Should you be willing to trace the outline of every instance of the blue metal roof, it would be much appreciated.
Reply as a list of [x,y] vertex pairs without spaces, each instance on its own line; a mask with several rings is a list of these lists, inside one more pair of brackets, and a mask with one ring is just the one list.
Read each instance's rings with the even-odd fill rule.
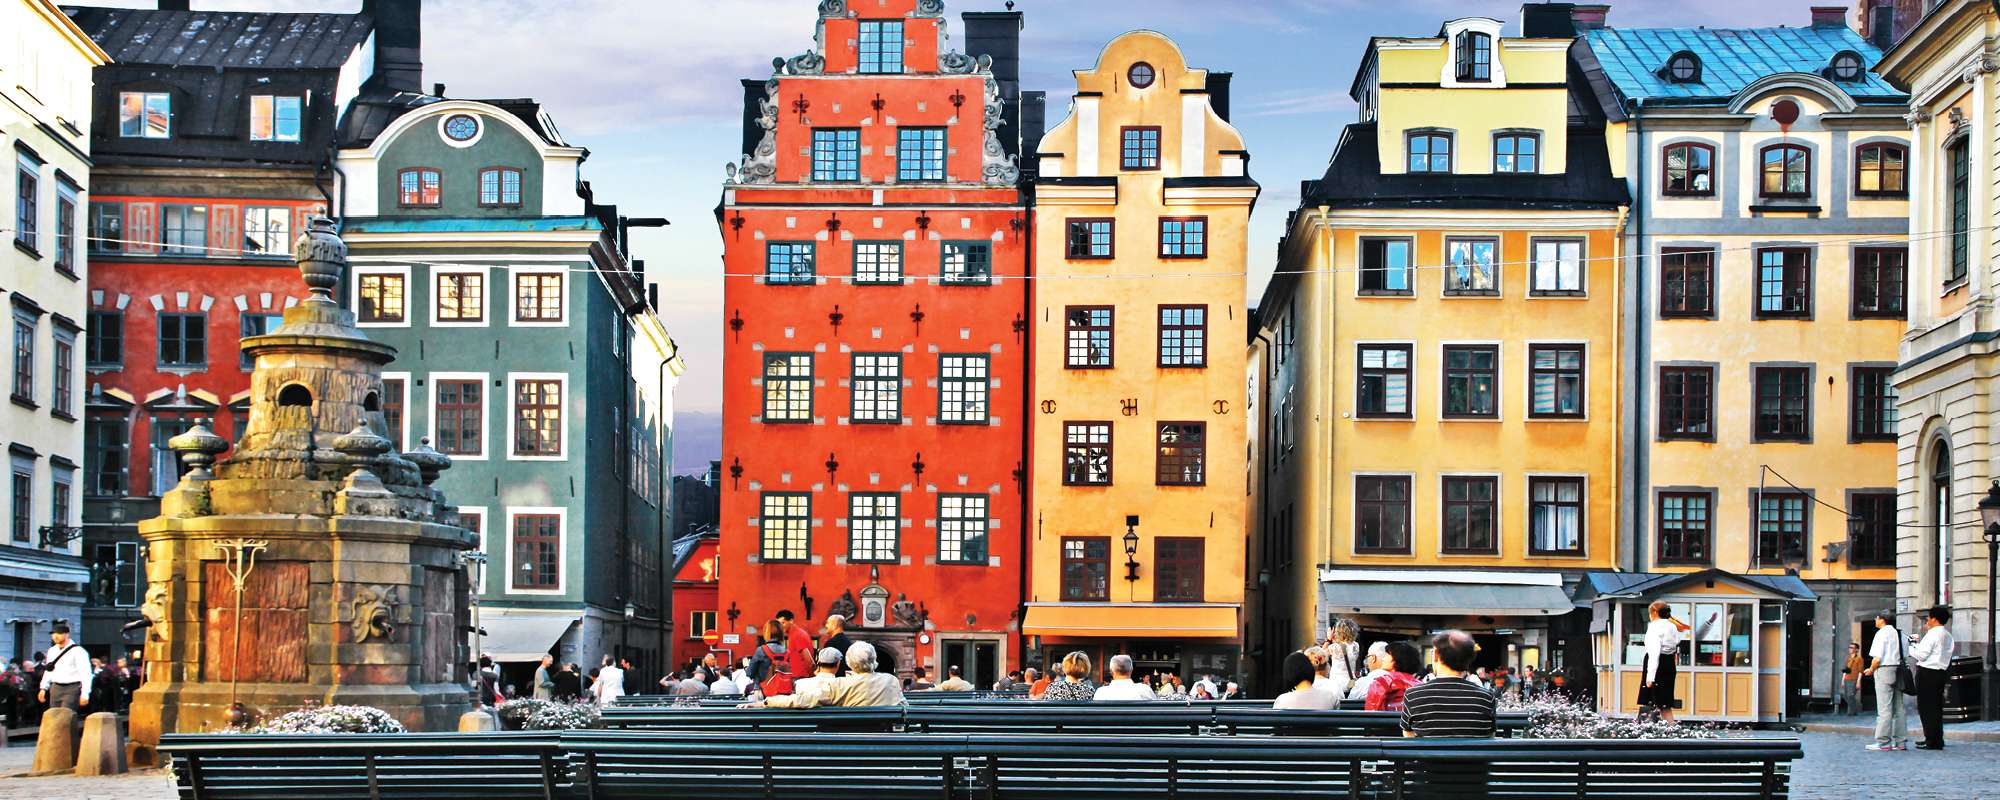
[[[1778,73],[1805,73],[1823,76],[1834,54],[1851,50],[1862,58],[1864,69],[1860,80],[1835,83],[1861,104],[1903,102],[1907,96],[1870,71],[1883,53],[1854,31],[1844,26],[1738,29],[1680,28],[1635,29],[1607,28],[1586,31],[1586,41],[1608,77],[1624,98],[1656,100],[1682,105],[1723,104],[1753,82]],[[1672,83],[1661,74],[1669,58],[1680,51],[1692,52],[1701,62],[1700,82]]]
[[348,218],[343,225],[343,232],[366,233],[430,233],[600,231],[603,225],[594,217],[572,216],[527,218],[505,217],[484,217],[474,218],[444,217]]

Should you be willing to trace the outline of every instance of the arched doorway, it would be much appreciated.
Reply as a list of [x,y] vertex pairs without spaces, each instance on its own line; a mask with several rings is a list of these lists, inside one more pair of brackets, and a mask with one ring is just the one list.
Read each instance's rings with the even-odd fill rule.
[[1928,568],[1928,577],[1931,582],[1931,598],[1937,605],[1951,604],[1953,547],[1952,522],[1952,491],[1953,467],[1948,442],[1941,438],[1934,442],[1932,449],[1930,485],[1931,529],[1923,562]]

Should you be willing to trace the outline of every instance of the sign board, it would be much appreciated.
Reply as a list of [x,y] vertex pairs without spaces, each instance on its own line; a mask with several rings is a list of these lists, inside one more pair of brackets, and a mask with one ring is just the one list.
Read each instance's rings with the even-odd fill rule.
[[708,629],[702,635],[702,641],[706,644],[712,646],[718,644],[721,640],[720,632],[714,629]]
[[740,643],[741,639],[740,634],[726,634],[721,637],[723,644],[734,645]]
[[1896,611],[1899,613],[1907,613],[1911,611],[1912,604],[1909,598],[1898,598],[1896,601]]

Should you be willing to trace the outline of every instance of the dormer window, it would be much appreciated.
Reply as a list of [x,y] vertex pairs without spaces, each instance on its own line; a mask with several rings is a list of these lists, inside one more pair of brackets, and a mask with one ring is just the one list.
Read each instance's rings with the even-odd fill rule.
[[1825,74],[1832,80],[1845,83],[1858,81],[1862,77],[1863,68],[1862,61],[1859,55],[1851,51],[1843,51],[1834,55],[1830,61]]
[[1411,173],[1451,173],[1452,138],[1449,133],[1434,131],[1420,131],[1407,134],[1407,171]]
[[1681,51],[1671,56],[1662,72],[1668,81],[1679,84],[1701,83],[1702,66],[1699,58],[1691,52]]
[[165,139],[170,137],[171,119],[171,97],[165,92],[121,92],[119,108],[119,136],[125,138]]
[[904,44],[902,20],[864,20],[859,23],[858,50],[858,72],[865,74],[901,74],[904,70],[903,48]]
[[1457,38],[1456,47],[1456,75],[1458,80],[1472,82],[1484,82],[1492,80],[1492,37],[1486,33],[1468,30],[1460,33]]
[[294,143],[301,141],[302,115],[304,98],[297,96],[252,95],[250,106],[250,140],[255,141],[284,142]]

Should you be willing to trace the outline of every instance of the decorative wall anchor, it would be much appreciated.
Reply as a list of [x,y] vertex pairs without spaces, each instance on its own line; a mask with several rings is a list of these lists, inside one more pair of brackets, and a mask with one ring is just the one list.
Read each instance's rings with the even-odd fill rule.
[[1137,398],[1127,398],[1120,400],[1121,414],[1125,416],[1136,416],[1139,412],[1139,402]]
[[871,107],[877,114],[881,114],[886,106],[886,102],[878,91],[870,102]]
[[1217,400],[1212,403],[1214,413],[1217,415],[1225,415],[1229,413],[1229,401],[1225,400]]
[[739,341],[741,331],[744,326],[744,321],[740,313],[740,309],[737,309],[732,312],[732,316],[728,323],[732,332],[738,335]]
[[791,108],[797,115],[801,124],[806,124],[806,115],[812,104],[804,94],[799,94],[791,104]]
[[1040,402],[1040,408],[1042,413],[1047,414],[1052,414],[1056,413],[1058,406],[1057,401],[1052,399],[1046,399]]
[[921,309],[921,303],[914,304],[912,312],[910,312],[910,318],[916,327],[918,333],[921,333],[921,324],[925,317],[924,313]]
[[395,629],[395,612],[400,603],[399,591],[397,587],[368,586],[360,589],[350,604],[353,611],[353,618],[350,627],[354,643],[361,643],[375,638],[388,639]]
[[1027,327],[1027,322],[1021,314],[1017,313],[1016,317],[1012,322],[1012,329],[1016,337],[1018,342],[1024,337]]
[[829,452],[828,457],[824,464],[827,470],[829,482],[834,482],[840,465],[834,452]]
[[841,228],[841,222],[838,217],[837,212],[831,214],[825,224],[827,230],[831,233],[838,232]]
[[840,307],[837,303],[827,317],[833,330],[837,335],[840,326],[844,320],[844,314],[840,311]]
[[914,218],[914,221],[920,231],[926,231],[933,220],[926,211],[919,211],[919,215]]
[[914,475],[920,480],[927,466],[923,459],[921,452],[918,450],[911,465]]
[[737,485],[739,482],[744,470],[739,458],[733,457],[729,470],[730,476],[732,483],[732,489],[738,488]]
[[734,236],[739,240],[741,231],[747,221],[740,211],[732,216],[729,221]]

